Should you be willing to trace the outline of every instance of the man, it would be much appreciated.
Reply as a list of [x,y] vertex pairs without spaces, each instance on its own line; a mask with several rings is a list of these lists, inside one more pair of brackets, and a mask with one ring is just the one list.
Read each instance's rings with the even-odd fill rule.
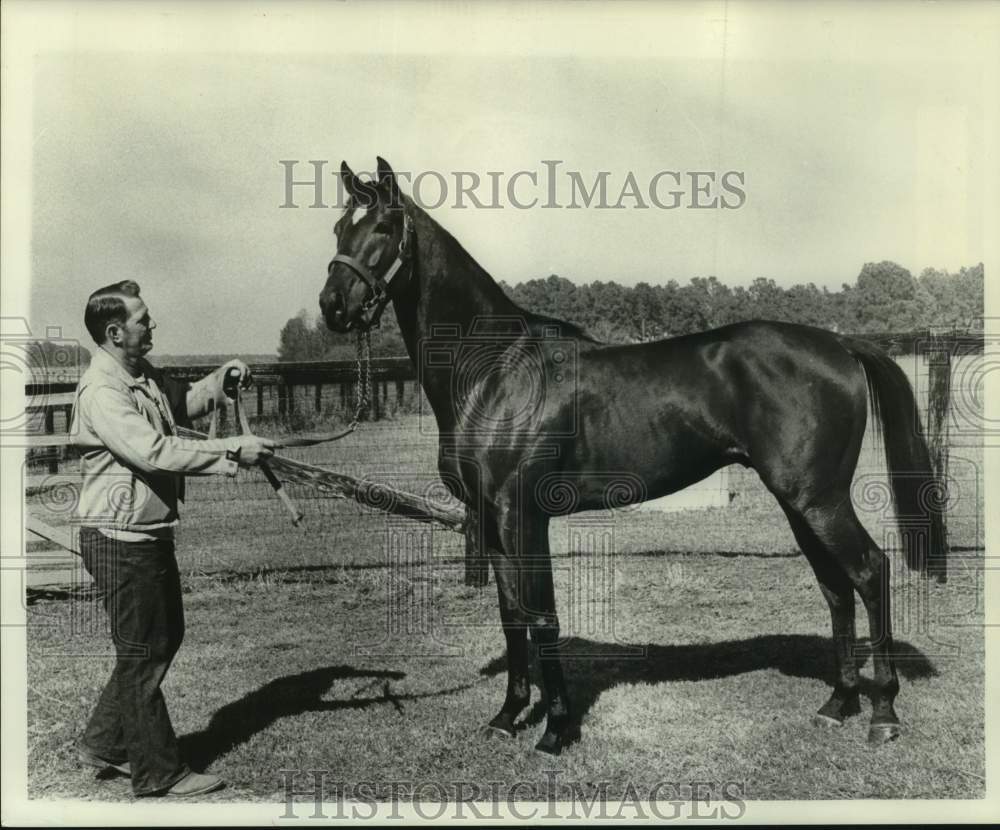
[[76,518],[80,528],[80,551],[84,564],[104,598],[116,651],[116,664],[85,729],[78,751],[82,763],[131,775],[134,795],[194,796],[222,788],[220,778],[191,771],[182,761],[160,686],[183,637],[184,623],[180,583],[173,538],[185,475],[217,474],[235,476],[239,466],[250,467],[273,455],[274,442],[251,435],[204,441],[177,438],[176,424],[204,414],[224,401],[223,378],[235,369],[244,387],[252,380],[246,364],[233,360],[192,386],[167,380],[146,361],[155,325],[134,281],[127,280],[94,291],[85,310],[85,325],[99,347],[79,384],[73,414],[73,434],[81,452],[82,483]]

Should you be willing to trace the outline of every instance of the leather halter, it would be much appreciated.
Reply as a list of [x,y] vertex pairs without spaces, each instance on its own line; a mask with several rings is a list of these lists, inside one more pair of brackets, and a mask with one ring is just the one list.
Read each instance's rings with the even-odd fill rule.
[[409,213],[404,212],[403,235],[399,245],[398,253],[393,262],[382,276],[375,275],[362,263],[353,257],[342,254],[335,255],[331,264],[340,263],[350,268],[368,285],[372,292],[371,296],[363,303],[361,319],[366,328],[378,327],[381,315],[391,299],[389,289],[393,280],[402,267],[410,259],[413,228]]

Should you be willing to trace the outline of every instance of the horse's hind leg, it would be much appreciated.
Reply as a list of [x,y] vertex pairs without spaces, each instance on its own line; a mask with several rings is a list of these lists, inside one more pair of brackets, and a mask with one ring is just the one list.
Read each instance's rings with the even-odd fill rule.
[[892,656],[892,646],[888,559],[873,541],[858,519],[847,492],[837,497],[801,511],[800,516],[823,547],[827,550],[846,574],[862,599],[868,614],[874,669],[873,687],[871,696],[873,711],[868,739],[870,743],[880,743],[894,739],[900,734],[899,721],[893,705],[899,689],[898,679]]
[[899,690],[898,678],[893,659],[893,642],[891,629],[890,574],[889,560],[858,522],[859,531],[867,541],[865,565],[857,576],[857,588],[868,613],[874,668],[874,686],[872,694],[873,713],[868,735],[869,744],[878,744],[893,740],[899,736],[901,729],[893,704]]
[[573,724],[559,651],[560,639],[560,625],[556,611],[551,563],[547,561],[548,547],[546,543],[546,560],[530,577],[534,589],[526,591],[531,622],[531,638],[536,648],[547,699],[547,718],[545,732],[536,745],[536,750],[549,754],[558,755],[566,744],[574,739],[575,728]]
[[842,726],[845,717],[856,714],[860,711],[859,696],[859,675],[855,651],[856,638],[854,586],[844,570],[820,541],[804,519],[786,504],[782,504],[800,548],[810,563],[818,580],[821,591],[829,606],[835,652],[835,674],[834,687],[830,697],[813,718],[818,726]]

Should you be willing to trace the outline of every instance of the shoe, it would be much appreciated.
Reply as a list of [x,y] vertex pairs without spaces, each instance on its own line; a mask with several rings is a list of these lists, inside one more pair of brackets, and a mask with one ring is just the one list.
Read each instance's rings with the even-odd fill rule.
[[112,762],[105,759],[84,748],[80,747],[78,750],[78,759],[82,764],[102,770],[113,770],[127,777],[131,777],[130,765],[128,761],[117,763]]
[[221,789],[226,783],[216,775],[191,772],[166,791],[165,795],[177,797],[190,797],[209,793]]

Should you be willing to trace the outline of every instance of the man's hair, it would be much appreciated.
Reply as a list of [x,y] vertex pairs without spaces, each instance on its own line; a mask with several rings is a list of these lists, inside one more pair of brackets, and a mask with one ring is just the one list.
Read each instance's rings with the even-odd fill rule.
[[89,297],[85,312],[84,320],[87,330],[98,345],[102,345],[106,339],[106,329],[109,323],[125,324],[127,313],[124,297],[139,297],[141,287],[133,280],[124,280],[96,290]]

